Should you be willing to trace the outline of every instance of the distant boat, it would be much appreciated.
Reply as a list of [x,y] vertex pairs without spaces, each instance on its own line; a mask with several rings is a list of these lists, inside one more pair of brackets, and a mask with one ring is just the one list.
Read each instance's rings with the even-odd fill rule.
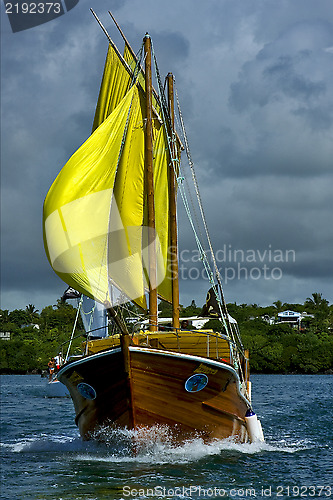
[[[55,272],[70,286],[104,306],[109,316],[109,334],[98,335],[96,327],[88,332],[81,357],[66,362],[59,371],[58,378],[69,390],[76,412],[75,421],[84,439],[92,438],[100,428],[107,425],[134,428],[168,425],[179,440],[198,434],[205,439],[233,437],[240,442],[263,440],[260,423],[252,410],[248,353],[243,349],[236,322],[228,314],[216,265],[207,275],[212,283],[203,313],[208,317],[220,318],[219,332],[208,329],[197,330],[180,321],[178,270],[176,196],[178,191],[182,196],[192,227],[194,226],[184,194],[180,155],[184,142],[192,168],[186,136],[181,116],[182,140],[174,129],[174,77],[168,74],[166,95],[161,83],[150,37],[147,33],[137,58],[125,38],[125,48],[123,57],[101,24],[110,42],[94,122],[92,134],[67,162],[51,187],[44,203],[44,239],[47,256]],[[171,326],[158,324],[158,298],[173,304]],[[147,312],[148,321],[137,329],[129,317],[135,308]],[[196,233],[195,238],[205,267],[210,265]],[[157,92],[152,87],[152,65],[156,70]]]
[[70,395],[69,391],[66,386],[57,379],[58,378],[53,378],[52,380],[47,382],[46,391],[46,397],[51,398],[70,397]]

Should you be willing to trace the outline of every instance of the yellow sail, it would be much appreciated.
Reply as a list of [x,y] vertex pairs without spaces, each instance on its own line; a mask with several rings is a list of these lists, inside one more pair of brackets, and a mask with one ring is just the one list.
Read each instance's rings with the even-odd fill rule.
[[[69,285],[100,302],[112,302],[109,285],[114,285],[139,306],[146,308],[145,292],[148,288],[147,276],[148,262],[146,243],[147,239],[147,208],[145,186],[144,157],[145,97],[142,87],[134,85],[130,88],[132,78],[111,45],[107,57],[94,123],[95,131],[67,162],[51,187],[44,203],[44,242],[48,258],[55,272]],[[153,122],[154,177],[156,227],[157,279],[159,296],[171,301],[171,281],[169,259],[169,181],[169,157],[166,133],[160,119],[155,118]]]
[[96,108],[93,126],[93,131],[103,122],[116,107],[123,98],[130,87],[132,76],[129,71],[127,71],[123,63],[116,52],[110,43],[106,58],[99,96]]
[[[172,253],[170,247],[169,201],[169,181],[170,169],[174,168],[170,165],[170,158],[166,133],[164,125],[161,118],[162,114],[160,105],[154,92],[152,96],[153,116],[154,182],[155,204],[155,228],[158,235],[160,244],[157,250],[157,256],[159,264],[157,267],[157,289],[159,297],[167,301],[171,302],[172,298],[171,271],[171,266],[170,259],[175,257]],[[125,44],[124,53],[124,59],[134,72],[137,62],[127,44]],[[137,79],[141,89],[145,89],[145,79],[143,71],[139,70]]]

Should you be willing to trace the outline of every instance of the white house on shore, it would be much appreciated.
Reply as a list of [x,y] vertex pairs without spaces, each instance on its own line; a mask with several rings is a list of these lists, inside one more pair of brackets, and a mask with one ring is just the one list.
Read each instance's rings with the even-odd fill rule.
[[11,338],[11,333],[9,332],[0,332],[0,340],[10,340]]
[[[308,318],[313,318],[314,316],[305,312],[301,313],[289,310],[281,312],[277,314],[277,319],[275,315],[271,317],[268,315],[261,316],[261,319],[271,325],[285,323],[292,327],[297,328],[300,330],[302,329],[302,321]],[[254,319],[256,318],[251,318]]]
[[285,311],[283,311],[279,313],[278,314],[278,323],[287,323],[291,326],[296,327],[300,330],[302,321],[306,318],[313,318],[314,316],[305,312],[301,313],[289,310]]
[[278,314],[278,322],[281,323],[288,323],[291,325],[300,325],[302,315],[301,314],[301,313],[289,310],[287,310],[279,313]]

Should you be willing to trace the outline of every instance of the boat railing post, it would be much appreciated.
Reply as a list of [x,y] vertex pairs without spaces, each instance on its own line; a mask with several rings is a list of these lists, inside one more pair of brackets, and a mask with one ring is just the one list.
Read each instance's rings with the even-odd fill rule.
[[178,351],[181,352],[180,346],[179,333],[179,328],[176,328],[177,345]]
[[251,401],[251,388],[250,375],[249,356],[249,351],[247,348],[245,351],[244,349],[245,368],[245,375],[246,387],[248,395]]

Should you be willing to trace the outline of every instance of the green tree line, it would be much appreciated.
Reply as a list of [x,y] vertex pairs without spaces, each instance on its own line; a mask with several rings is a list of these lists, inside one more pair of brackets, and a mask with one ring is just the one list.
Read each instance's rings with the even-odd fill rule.
[[[0,332],[10,334],[10,340],[0,340],[0,373],[24,373],[45,370],[49,359],[61,352],[66,353],[69,339],[71,335],[77,311],[73,306],[58,299],[57,305],[46,307],[40,312],[30,303],[25,310],[17,309],[12,311],[0,310]],[[84,329],[80,319],[75,334],[76,338],[73,344],[72,352],[81,352],[81,344],[84,339]]]
[[[231,303],[227,305],[229,313],[237,320],[244,348],[249,349],[251,370],[258,373],[333,373],[333,306],[319,293],[315,293],[302,304],[290,304],[277,301],[271,306],[261,307],[257,304],[241,304]],[[55,306],[47,306],[40,313],[31,303],[24,309],[0,310],[0,332],[10,334],[10,340],[0,340],[0,373],[24,373],[46,369],[49,358],[61,352],[66,353],[67,343],[71,334],[77,311],[72,305],[59,300]],[[287,324],[275,323],[278,313],[287,310],[309,314],[298,329]],[[85,334],[80,318],[75,333],[76,338],[71,352],[80,353]],[[181,317],[199,316],[201,310],[193,300],[188,307],[181,306]],[[160,315],[166,317],[171,316],[171,305],[161,302],[159,306]],[[208,319],[205,328],[212,328],[221,331],[221,323],[216,319]]]
[[[305,300],[304,304],[284,303],[277,301],[270,306],[261,307],[257,304],[241,304],[231,303],[227,304],[228,312],[237,321],[239,328],[244,349],[248,349],[250,353],[250,361],[251,371],[257,373],[333,373],[333,306],[317,292]],[[303,320],[299,329],[286,324],[278,323],[278,313],[288,310],[301,313],[306,313],[310,316]],[[181,306],[181,315],[191,317],[199,314],[202,308],[196,306],[194,299],[190,306],[185,307]],[[221,329],[221,323],[216,319],[211,319],[205,324],[205,328],[212,328],[217,331]],[[171,316],[171,306],[164,303],[160,309],[163,316]]]

